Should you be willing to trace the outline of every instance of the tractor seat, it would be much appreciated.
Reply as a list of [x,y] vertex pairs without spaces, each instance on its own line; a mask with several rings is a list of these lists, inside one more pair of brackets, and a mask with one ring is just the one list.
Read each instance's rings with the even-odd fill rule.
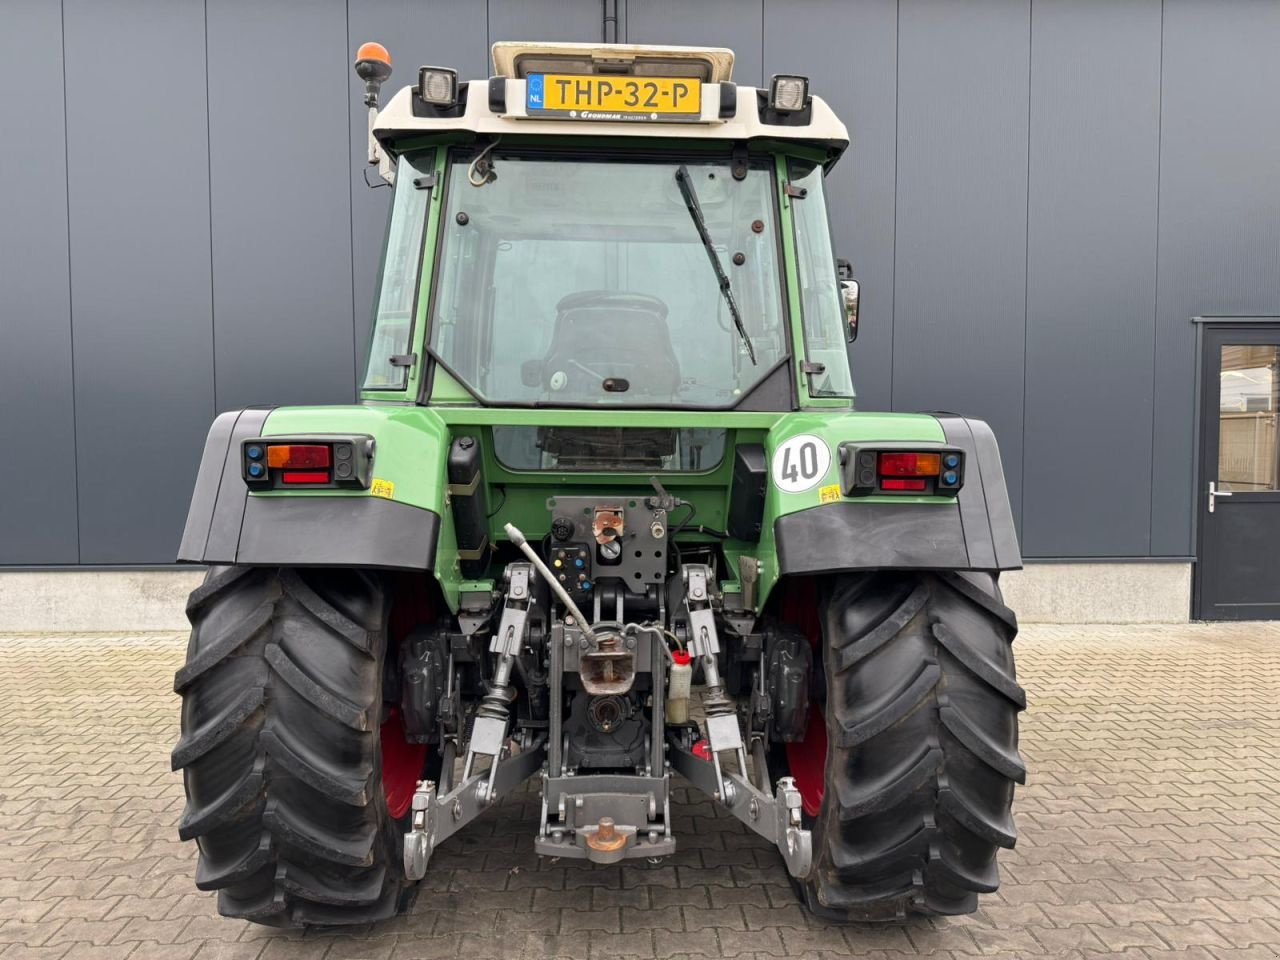
[[667,323],[668,308],[659,298],[635,292],[590,290],[567,295],[557,303],[557,315],[550,345],[542,365],[541,385],[556,390],[552,378],[563,373],[560,390],[571,387],[571,393],[593,398],[600,396],[602,378],[621,378],[630,382],[629,395],[669,398],[678,392],[682,378]]

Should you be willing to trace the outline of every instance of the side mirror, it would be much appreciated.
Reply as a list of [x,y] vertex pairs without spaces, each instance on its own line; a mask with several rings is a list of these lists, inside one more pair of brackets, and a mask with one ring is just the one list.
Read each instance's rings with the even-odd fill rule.
[[521,378],[524,386],[534,388],[542,386],[542,381],[544,370],[544,361],[537,359],[532,359],[523,362],[521,366]]
[[859,298],[860,286],[857,280],[840,280],[841,291],[845,309],[847,328],[847,342],[852,342],[856,340],[858,333],[859,311]]
[[841,289],[841,293],[846,315],[848,343],[856,340],[858,333],[859,299],[859,283],[854,277],[852,267],[849,261],[843,258],[836,258],[837,275]]

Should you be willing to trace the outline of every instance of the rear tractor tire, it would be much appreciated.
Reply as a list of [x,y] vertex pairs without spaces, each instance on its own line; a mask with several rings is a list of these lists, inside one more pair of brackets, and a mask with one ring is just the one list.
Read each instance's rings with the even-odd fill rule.
[[175,677],[175,690],[182,696],[181,737],[172,755],[173,768],[183,770],[187,804],[178,833],[198,843],[197,887],[217,891],[220,913],[275,926],[333,925],[371,922],[391,917],[409,905],[411,886],[403,872],[401,842],[413,789],[427,762],[427,747],[406,743],[397,711],[383,707],[382,690],[388,604],[381,581],[357,570],[214,567],[186,605],[193,628],[186,663]]
[[911,914],[951,915],[974,912],[979,893],[994,892],[998,886],[997,851],[1014,846],[1016,836],[1011,809],[1015,783],[1025,783],[1025,768],[1018,752],[1017,713],[1025,708],[1025,694],[1016,681],[1011,644],[1018,628],[1012,611],[1003,604],[994,577],[981,574],[887,572],[842,576],[829,581],[819,609],[826,696],[825,713],[815,704],[805,742],[786,745],[783,767],[797,778],[813,833],[814,865],[796,886],[813,913],[829,920],[892,920]]

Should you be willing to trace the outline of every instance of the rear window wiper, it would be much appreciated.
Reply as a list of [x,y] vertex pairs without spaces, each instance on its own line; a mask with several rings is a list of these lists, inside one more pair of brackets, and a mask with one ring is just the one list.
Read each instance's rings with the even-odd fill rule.
[[711,238],[693,186],[690,173],[685,165],[681,165],[674,174],[688,211],[694,223],[717,278],[720,291],[728,307],[737,331],[753,365],[757,364],[753,345],[746,331],[742,317],[731,290],[730,281],[724,270]]

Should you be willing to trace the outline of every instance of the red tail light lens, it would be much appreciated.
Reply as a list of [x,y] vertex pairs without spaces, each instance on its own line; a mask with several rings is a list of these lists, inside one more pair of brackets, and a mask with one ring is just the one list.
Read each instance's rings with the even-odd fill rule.
[[912,491],[925,492],[927,485],[926,480],[922,479],[885,478],[881,480],[881,488],[885,490],[902,491]]
[[268,466],[272,468],[294,469],[327,468],[331,465],[330,447],[326,445],[292,445],[268,445],[267,450]]
[[[941,455],[934,453],[909,453],[887,452],[879,455],[879,471],[882,476],[891,477],[912,477],[937,476],[941,469]],[[885,484],[885,489],[899,489],[892,488]]]
[[285,471],[282,475],[282,483],[287,484],[327,484],[330,479],[327,469],[318,471]]

